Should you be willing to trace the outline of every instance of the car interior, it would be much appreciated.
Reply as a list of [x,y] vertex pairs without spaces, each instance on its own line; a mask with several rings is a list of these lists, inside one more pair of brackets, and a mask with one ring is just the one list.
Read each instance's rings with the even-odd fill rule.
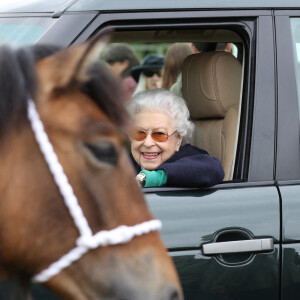
[[[144,54],[152,53],[163,54],[172,43],[213,43],[217,45],[216,51],[202,52],[190,55],[185,60],[182,67],[182,84],[181,95],[186,101],[191,115],[191,119],[195,126],[195,131],[191,143],[192,144],[205,150],[212,156],[217,157],[222,163],[225,173],[224,181],[235,180],[235,161],[237,156],[242,97],[242,91],[245,49],[243,40],[240,35],[232,30],[222,29],[179,29],[149,30],[115,30],[112,34],[110,43],[128,43],[138,54],[142,60]],[[224,45],[230,44],[230,50],[225,50]]]
[[242,67],[238,60],[230,53],[222,51],[212,51],[200,53],[187,57],[183,63],[182,80],[182,94],[187,103],[190,112],[191,118],[195,125],[195,129],[192,144],[204,149],[211,155],[219,158],[223,166],[225,174],[224,181],[232,179],[234,164],[234,155],[236,146],[240,101],[240,92]]

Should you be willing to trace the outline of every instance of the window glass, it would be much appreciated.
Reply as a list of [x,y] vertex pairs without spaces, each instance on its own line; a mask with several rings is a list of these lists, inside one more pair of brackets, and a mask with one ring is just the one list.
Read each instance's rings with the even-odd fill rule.
[[43,34],[54,22],[54,20],[50,18],[0,18],[0,43],[8,43],[11,45],[17,46],[27,44],[34,44]]
[[291,23],[292,33],[293,43],[294,57],[294,61],[296,76],[297,85],[298,101],[300,104],[300,18],[291,18]]
[[4,0],[0,1],[0,13],[23,12],[31,13],[36,12],[53,12],[61,10],[67,5],[68,1],[66,0],[53,0],[49,1],[39,0],[15,0],[3,1]]

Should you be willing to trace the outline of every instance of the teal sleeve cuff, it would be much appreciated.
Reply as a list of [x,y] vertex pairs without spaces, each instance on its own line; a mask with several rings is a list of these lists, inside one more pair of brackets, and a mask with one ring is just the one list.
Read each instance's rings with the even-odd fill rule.
[[162,186],[166,184],[167,180],[167,175],[165,171],[163,170],[151,171],[145,170],[143,170],[139,173],[145,173],[146,175],[146,181],[144,187],[149,187]]

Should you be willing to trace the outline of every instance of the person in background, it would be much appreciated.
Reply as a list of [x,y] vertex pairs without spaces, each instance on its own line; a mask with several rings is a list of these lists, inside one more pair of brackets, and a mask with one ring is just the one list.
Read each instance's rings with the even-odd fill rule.
[[161,88],[161,73],[164,63],[164,56],[160,55],[153,54],[149,54],[144,57],[141,65],[132,68],[131,73],[132,76],[138,83],[134,93],[135,94],[141,91],[154,89]]
[[224,177],[224,172],[221,163],[217,158],[209,156],[207,152],[188,143],[193,133],[194,127],[193,123],[189,119],[189,112],[184,100],[173,93],[163,89],[158,89],[154,90],[149,90],[138,93],[133,98],[127,105],[128,110],[133,120],[132,127],[130,131],[130,135],[132,160],[137,173],[137,179],[143,187],[163,186],[186,187],[209,187],[221,182]]
[[126,44],[120,43],[112,46],[106,51],[104,55],[104,59],[108,65],[108,66],[115,74],[121,78],[125,101],[131,100],[134,90],[135,91],[137,84],[131,75],[131,69],[136,66],[141,65],[139,59],[132,48]]
[[171,87],[176,81],[178,76],[181,72],[182,63],[187,56],[192,54],[194,53],[192,49],[191,44],[187,43],[173,43],[168,49],[166,53],[165,58],[162,77],[162,88],[168,89],[168,91]]

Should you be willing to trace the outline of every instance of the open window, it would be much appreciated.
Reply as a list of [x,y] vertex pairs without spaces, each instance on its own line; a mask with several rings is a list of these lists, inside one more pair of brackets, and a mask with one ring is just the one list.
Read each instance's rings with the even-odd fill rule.
[[180,76],[182,76],[178,90],[177,82],[169,89],[183,97],[186,101],[191,114],[191,118],[195,125],[195,130],[191,143],[205,150],[212,156],[218,157],[224,167],[225,173],[224,181],[230,181],[236,179],[241,179],[241,170],[237,170],[241,165],[236,163],[237,154],[239,150],[239,130],[240,126],[243,88],[243,77],[245,66],[246,49],[244,39],[235,30],[220,28],[206,28],[166,29],[147,29],[133,30],[117,29],[112,33],[111,44],[124,43],[130,46],[134,50],[141,60],[149,53],[164,55],[173,43],[197,45],[198,49],[186,58],[182,64]]

